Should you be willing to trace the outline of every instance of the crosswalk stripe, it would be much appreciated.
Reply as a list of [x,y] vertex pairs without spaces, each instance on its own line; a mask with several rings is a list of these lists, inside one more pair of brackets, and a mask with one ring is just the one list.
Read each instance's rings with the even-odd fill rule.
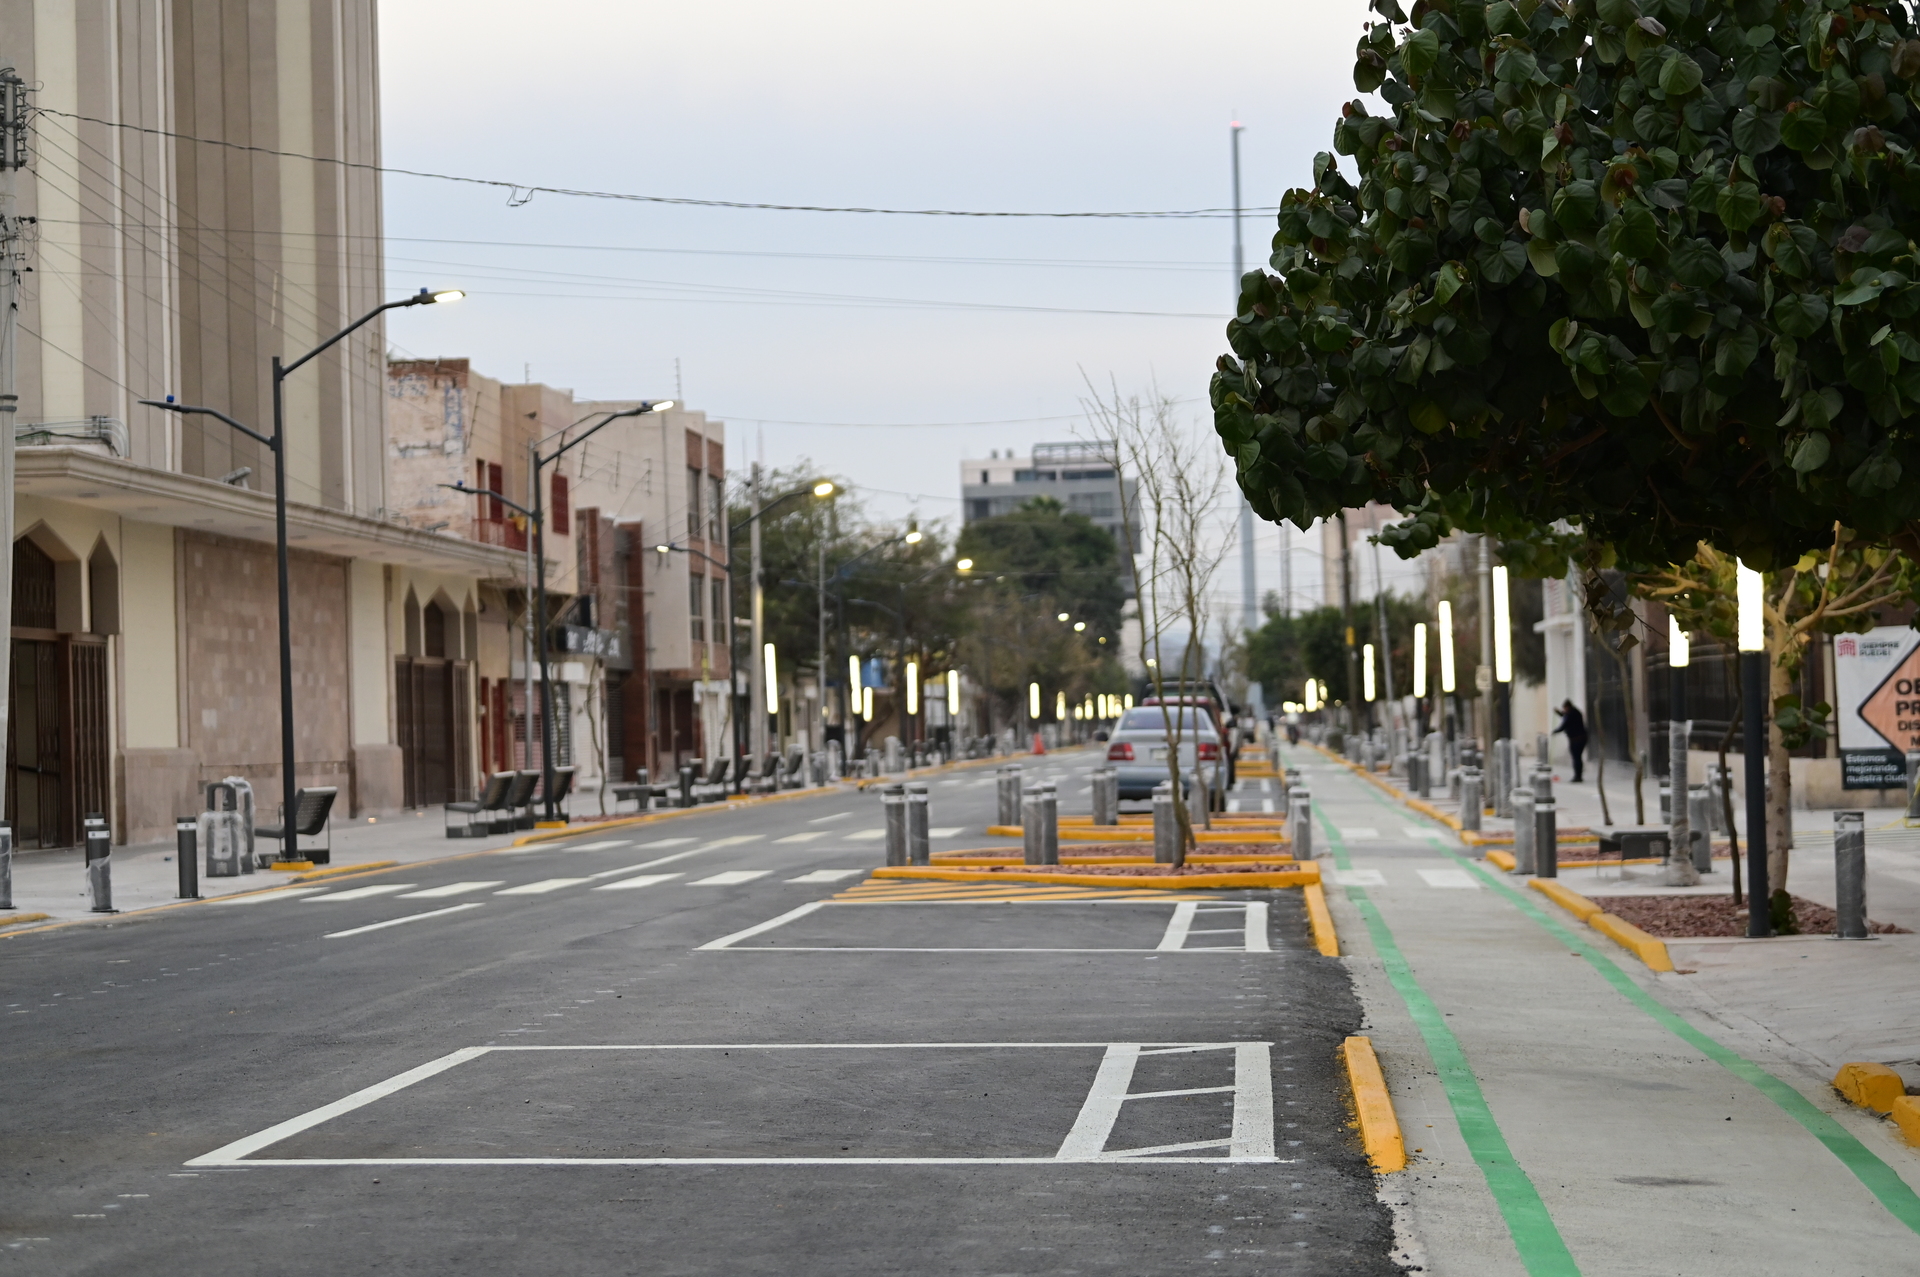
[[823,869],[815,870],[786,881],[799,884],[835,882],[864,873],[865,869]]
[[235,898],[218,900],[210,902],[213,907],[229,907],[300,898],[322,892],[326,888],[316,887],[273,890],[236,896]]
[[715,886],[744,884],[766,876],[773,871],[767,870],[737,870],[720,872],[688,884],[692,886]]
[[641,875],[597,886],[593,890],[602,891],[610,891],[642,888],[682,877],[681,873],[669,872],[665,873]]
[[497,895],[526,895],[543,894],[591,881],[591,879],[582,877],[570,877],[566,878],[554,878],[515,886],[493,893]]
[[1434,888],[1480,890],[1479,885],[1466,870],[1455,868],[1430,868],[1415,871],[1429,886]]
[[629,846],[630,842],[626,840],[607,840],[581,844],[571,844],[564,846],[562,850],[573,852],[580,852],[602,850]]
[[637,844],[640,848],[662,848],[689,844],[697,840],[691,837],[671,837],[659,839]]
[[452,896],[487,888],[503,886],[503,881],[463,881],[422,890],[405,893],[398,898],[407,899],[438,898]]
[[886,830],[882,829],[871,829],[859,831],[846,836],[848,841],[875,841],[884,838]]
[[964,827],[941,827],[937,828],[930,828],[928,832],[931,838],[949,838],[956,837],[965,832]]
[[416,884],[378,884],[312,897],[308,902],[338,902],[362,899],[410,890]]
[[774,839],[775,844],[793,844],[810,842],[828,836],[828,831],[805,831]]

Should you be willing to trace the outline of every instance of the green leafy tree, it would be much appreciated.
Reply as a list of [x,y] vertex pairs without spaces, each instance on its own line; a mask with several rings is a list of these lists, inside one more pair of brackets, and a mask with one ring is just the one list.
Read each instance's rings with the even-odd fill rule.
[[1126,594],[1117,546],[1112,535],[1081,514],[1067,510],[1057,499],[1039,496],[1011,513],[967,523],[958,540],[956,554],[973,559],[975,576],[1001,578],[1025,594],[1045,595],[1073,617],[1087,622],[1089,631],[1114,638],[1118,637]]
[[1554,573],[1570,552],[1589,567],[1687,562],[1702,539],[1765,569],[1829,545],[1836,519],[1872,543],[1920,547],[1920,485],[1899,481],[1920,466],[1920,435],[1907,422],[1920,398],[1920,116],[1920,48],[1904,5],[1860,6],[1820,0],[1419,0],[1409,20],[1393,0],[1374,0],[1384,18],[1359,40],[1355,84],[1389,103],[1385,118],[1351,102],[1334,130],[1334,149],[1357,165],[1357,186],[1327,153],[1315,157],[1312,186],[1283,196],[1270,269],[1247,274],[1212,388],[1216,428],[1258,513],[1300,524],[1378,499],[1409,515],[1386,539],[1409,556],[1457,526],[1502,537],[1510,565]]

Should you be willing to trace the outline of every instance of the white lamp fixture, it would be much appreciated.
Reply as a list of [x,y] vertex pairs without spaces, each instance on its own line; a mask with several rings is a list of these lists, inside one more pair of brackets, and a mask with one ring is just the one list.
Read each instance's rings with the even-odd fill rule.
[[862,681],[859,657],[851,654],[848,659],[849,663],[849,681],[848,685],[850,698],[849,704],[853,706],[854,712],[858,713],[860,709]]
[[774,643],[766,643],[764,647],[764,659],[766,698],[766,711],[770,716],[779,712],[778,697],[776,650]]
[[870,723],[873,719],[873,688],[864,686],[861,690],[861,708],[863,721]]
[[1363,699],[1370,704],[1376,698],[1375,674],[1375,648],[1372,643],[1363,644]]
[[1064,691],[1056,692],[1055,715],[1055,721],[1066,721],[1068,717],[1068,707]]
[[1451,603],[1443,599],[1438,605],[1437,627],[1439,643],[1440,684],[1442,693],[1451,695],[1456,689],[1454,641]]
[[1427,626],[1423,621],[1414,625],[1413,652],[1413,695],[1417,698],[1424,698],[1427,694]]
[[949,670],[946,675],[946,694],[947,710],[950,716],[957,717],[960,712],[960,678],[957,670]]
[[1761,652],[1765,650],[1765,627],[1762,573],[1736,561],[1736,582],[1738,651],[1746,652]]
[[1041,692],[1039,682],[1031,682],[1029,688],[1029,718],[1037,722],[1041,715]]
[[906,713],[910,716],[919,713],[920,690],[918,665],[917,661],[909,661],[906,666]]
[[1494,676],[1498,683],[1512,683],[1512,639],[1508,569],[1504,564],[1492,567]]
[[1304,687],[1304,703],[1306,712],[1315,712],[1318,708],[1318,699],[1316,681],[1308,678]]
[[1669,636],[1668,663],[1670,669],[1684,669],[1690,664],[1690,635],[1680,627],[1677,617],[1669,613]]
[[1123,708],[1130,711],[1134,706],[1134,697],[1130,692],[1124,695]]

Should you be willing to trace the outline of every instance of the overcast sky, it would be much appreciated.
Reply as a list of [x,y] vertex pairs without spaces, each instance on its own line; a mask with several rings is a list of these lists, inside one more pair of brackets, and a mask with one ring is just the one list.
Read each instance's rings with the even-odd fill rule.
[[[1366,10],[1361,0],[1191,0],[1179,5],[1124,0],[983,1],[943,8],[855,1],[808,6],[745,0],[672,5],[628,0],[548,0],[535,9],[502,0],[382,0],[384,159],[391,166],[588,190],[774,203],[1022,211],[1209,209],[1230,205],[1229,121],[1241,120],[1244,203],[1272,207],[1284,189],[1309,182],[1311,154],[1328,148]],[[916,217],[704,209],[539,194],[514,208],[503,190],[392,175],[385,182],[391,290],[459,284],[471,298],[390,324],[395,351],[410,356],[469,356],[486,375],[570,387],[584,397],[674,396],[729,422],[730,464],[813,462],[866,488],[877,514],[958,522],[959,460],[1082,434],[1083,375],[1130,390],[1152,384],[1190,400],[1196,429],[1208,429],[1204,393],[1233,297],[1231,220],[1117,221]],[[1279,586],[1279,531],[1261,525],[1260,589]],[[1271,214],[1244,220],[1249,268],[1269,252]],[[1301,554],[1295,590],[1318,586],[1318,561]],[[1220,582],[1237,597],[1237,561]]]

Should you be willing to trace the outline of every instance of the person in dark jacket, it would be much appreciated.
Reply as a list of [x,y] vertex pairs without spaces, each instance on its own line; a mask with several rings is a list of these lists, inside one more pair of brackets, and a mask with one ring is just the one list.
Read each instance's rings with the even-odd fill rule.
[[1560,725],[1554,729],[1555,734],[1566,734],[1573,771],[1571,779],[1574,784],[1583,780],[1583,754],[1588,741],[1588,733],[1582,712],[1568,699],[1559,710]]

